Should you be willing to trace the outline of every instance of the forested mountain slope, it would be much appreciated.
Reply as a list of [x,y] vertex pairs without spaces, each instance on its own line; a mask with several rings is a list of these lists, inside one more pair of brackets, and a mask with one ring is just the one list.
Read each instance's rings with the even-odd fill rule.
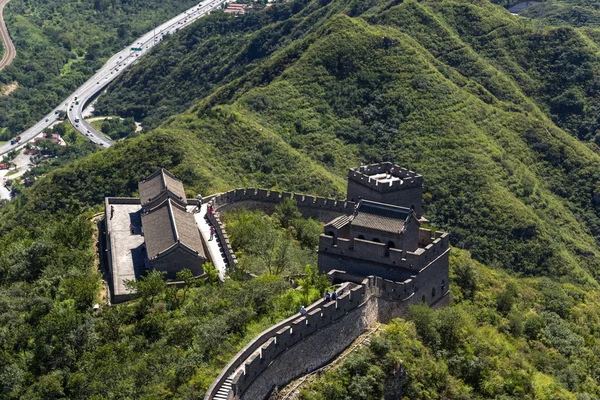
[[[556,96],[594,86],[595,74],[595,45],[572,28],[548,29],[543,33],[497,6],[483,1],[330,2],[326,4],[312,2],[277,5],[264,12],[240,18],[212,17],[163,46],[113,85],[113,92],[99,102],[101,111],[148,118],[149,122],[187,106],[194,99],[213,92],[192,109],[162,125],[158,130],[186,143],[185,161],[194,164],[201,159],[200,170],[227,168],[240,176],[254,176],[262,185],[286,188],[284,176],[294,176],[291,190],[305,190],[302,171],[286,163],[286,152],[341,176],[349,166],[390,158],[425,174],[427,213],[435,223],[451,231],[454,244],[471,250],[476,259],[528,274],[542,272],[593,284],[598,271],[597,240],[600,230],[596,186],[600,174],[597,146],[583,144],[552,123],[544,111]],[[172,64],[170,72],[152,67],[165,60]],[[566,128],[575,117],[569,114],[563,121]],[[584,97],[593,105],[594,96]]]
[[[383,337],[347,365],[305,391],[305,398],[377,398],[394,377],[394,369],[403,359],[409,378],[405,392],[412,398],[586,399],[599,397],[598,372],[600,304],[600,185],[600,158],[596,144],[578,139],[580,124],[594,120],[597,45],[590,32],[567,27],[541,29],[485,0],[401,1],[314,0],[276,4],[265,11],[236,18],[215,14],[168,39],[116,83],[99,108],[144,118],[144,124],[158,128],[48,173],[11,202],[0,207],[0,398],[198,398],[235,351],[260,330],[294,311],[303,299],[278,276],[243,282],[234,279],[221,286],[208,285],[188,291],[147,291],[140,301],[94,313],[90,307],[97,298],[99,279],[93,265],[93,230],[85,218],[100,210],[104,196],[134,196],[138,181],[159,167],[166,167],[182,179],[190,195],[246,186],[258,186],[344,198],[346,168],[388,159],[424,174],[424,212],[433,225],[451,232],[452,307],[440,311],[412,310],[409,321],[390,324]],[[568,98],[575,92],[584,103],[582,114],[573,114]],[[291,231],[278,226],[285,238]]]
[[85,81],[113,54],[156,25],[198,3],[194,0],[163,1],[155,0],[51,0],[46,1],[26,0],[12,0],[5,6],[4,17],[17,51],[17,56],[12,64],[0,72],[0,85],[17,82],[20,87],[8,96],[0,96],[0,141],[4,141],[33,124],[59,104],[64,98]]
[[571,0],[548,0],[528,9],[521,14],[530,18],[541,19],[553,24],[575,26],[579,27],[583,26],[587,26],[596,28],[600,27],[600,4],[593,1]]

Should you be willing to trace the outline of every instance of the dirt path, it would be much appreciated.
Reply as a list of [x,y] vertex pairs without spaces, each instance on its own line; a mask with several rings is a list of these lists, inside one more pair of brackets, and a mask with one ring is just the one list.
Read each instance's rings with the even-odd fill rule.
[[0,70],[7,66],[12,62],[16,55],[16,50],[8,32],[6,25],[3,18],[3,11],[4,7],[8,2],[10,0],[0,0],[0,35],[2,38],[2,42],[5,49],[5,53],[0,61]]

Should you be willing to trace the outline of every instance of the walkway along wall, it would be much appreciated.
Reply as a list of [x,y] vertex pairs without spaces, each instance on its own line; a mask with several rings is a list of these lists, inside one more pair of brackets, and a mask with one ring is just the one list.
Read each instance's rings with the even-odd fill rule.
[[[346,283],[344,293],[337,301],[327,302],[320,300],[309,307],[305,316],[297,314],[263,332],[236,355],[215,380],[205,395],[205,400],[212,400],[227,379],[232,377],[232,389],[228,394],[227,399],[254,400],[265,399],[276,386],[280,387],[301,375],[327,364],[343,351],[354,340],[377,322],[389,322],[391,319],[405,315],[407,305],[421,302],[419,277],[416,276],[403,282],[395,282],[372,276],[363,280],[360,284]],[[434,307],[445,305],[449,303],[449,294],[447,291],[427,303]],[[343,271],[332,271],[329,276],[335,281],[347,277]]]

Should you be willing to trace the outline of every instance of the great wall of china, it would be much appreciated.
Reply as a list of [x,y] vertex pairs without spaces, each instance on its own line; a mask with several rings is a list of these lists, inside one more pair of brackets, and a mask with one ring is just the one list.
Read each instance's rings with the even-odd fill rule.
[[[422,176],[391,163],[381,163],[349,170],[347,200],[339,200],[282,191],[252,188],[238,189],[205,197],[201,203],[212,205],[212,212],[204,214],[209,206],[203,204],[200,211],[197,200],[187,199],[188,212],[194,213],[199,230],[213,226],[217,240],[211,242],[211,261],[220,263],[223,272],[236,269],[237,261],[221,217],[223,212],[238,207],[270,213],[285,199],[292,199],[304,217],[311,217],[325,224],[319,240],[318,266],[321,273],[327,273],[332,283],[345,291],[333,301],[320,300],[309,306],[305,315],[297,314],[265,330],[235,355],[210,386],[205,395],[205,400],[263,400],[277,387],[281,387],[303,374],[314,371],[329,363],[346,349],[355,339],[377,323],[383,323],[404,315],[409,305],[423,302],[435,308],[449,304],[448,261],[450,248],[448,234],[421,228],[422,218]],[[143,212],[139,198],[106,198],[106,220],[113,220],[113,206],[120,206],[115,215],[123,220],[121,230],[111,229],[113,224],[107,223],[107,252],[110,260],[127,261],[118,272],[135,272],[128,257],[114,247],[118,240],[111,240],[111,230],[117,235],[126,230],[125,241],[137,241],[125,251],[144,249],[146,238],[131,234],[127,229],[131,216]],[[184,186],[167,172],[172,180],[157,186],[158,193],[168,201],[177,194],[184,195]]]
[[[363,278],[347,274],[343,271],[334,270],[329,273],[331,282],[344,282],[345,293],[335,301],[320,300],[308,307],[306,316],[297,314],[271,327],[260,334],[239,352],[219,374],[207,391],[204,400],[256,400],[266,398],[275,387],[280,387],[300,376],[324,366],[345,350],[354,340],[377,322],[389,322],[392,318],[404,316],[408,305],[435,298],[430,304],[435,308],[449,304],[449,290],[446,280],[436,277],[436,264],[447,260],[449,249],[449,234],[419,228],[419,242],[423,247],[413,253],[393,249],[386,255],[382,246],[368,250],[375,259],[414,271],[410,278],[400,282],[373,276]],[[353,214],[357,203],[271,190],[250,188],[234,190],[209,197],[215,211],[209,218],[223,247],[223,253],[229,266],[234,268],[237,261],[220,217],[221,212],[237,207],[270,211],[286,198],[294,199],[303,215],[325,222],[339,216]],[[321,235],[321,245],[325,241],[339,252],[361,251],[361,247],[352,249],[347,240],[336,238],[326,235]],[[420,181],[419,177],[410,176],[412,180]],[[369,242],[363,245],[382,245]]]

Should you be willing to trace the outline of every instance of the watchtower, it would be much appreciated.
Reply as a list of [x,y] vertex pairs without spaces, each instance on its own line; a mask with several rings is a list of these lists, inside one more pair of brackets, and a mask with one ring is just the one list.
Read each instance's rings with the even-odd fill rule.
[[400,167],[390,162],[384,162],[350,169],[348,177],[347,200],[357,202],[362,199],[409,208],[412,208],[419,219],[422,215],[422,206],[421,202],[423,177],[415,172]]

